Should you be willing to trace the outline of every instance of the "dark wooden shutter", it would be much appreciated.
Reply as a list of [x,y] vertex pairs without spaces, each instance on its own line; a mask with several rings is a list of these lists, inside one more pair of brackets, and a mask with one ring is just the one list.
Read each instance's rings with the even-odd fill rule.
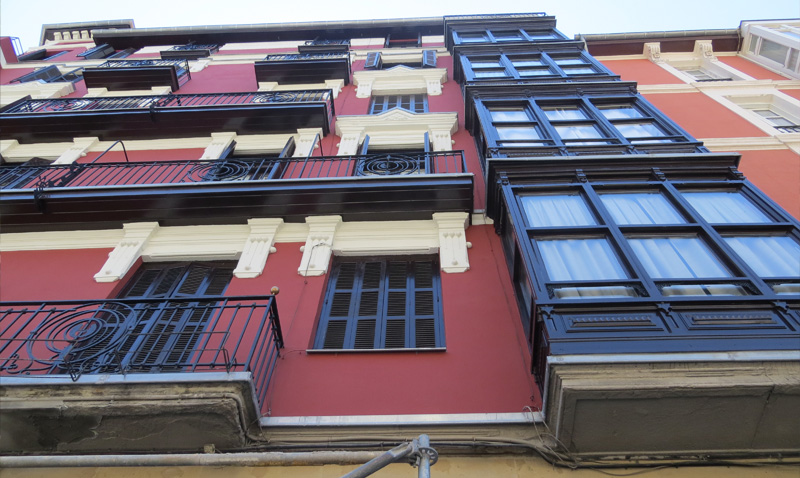
[[381,52],[371,52],[367,54],[367,56],[365,65],[364,69],[381,69],[382,65]]
[[422,56],[422,67],[428,68],[432,68],[436,67],[437,61],[437,56],[435,50],[424,50]]
[[426,348],[440,347],[444,345],[441,315],[440,292],[441,288],[438,279],[438,266],[434,260],[411,260],[399,257],[395,259],[338,260],[334,265],[315,347],[325,349]]

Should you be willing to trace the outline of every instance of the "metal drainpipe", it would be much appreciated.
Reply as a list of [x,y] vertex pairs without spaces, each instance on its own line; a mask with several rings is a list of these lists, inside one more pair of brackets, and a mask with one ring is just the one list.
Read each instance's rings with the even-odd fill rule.
[[121,467],[144,466],[285,466],[324,465],[332,464],[341,465],[361,464],[380,455],[380,452],[319,451],[290,453],[274,452],[234,453],[226,454],[129,455],[37,456],[0,456],[0,468],[45,468],[68,467]]

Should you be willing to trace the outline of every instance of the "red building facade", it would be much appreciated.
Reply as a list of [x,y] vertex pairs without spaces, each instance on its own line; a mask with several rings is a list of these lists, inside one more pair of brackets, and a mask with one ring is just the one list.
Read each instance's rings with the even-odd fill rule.
[[[224,452],[320,450],[327,439],[370,452],[416,433],[429,433],[441,453],[482,457],[475,436],[499,433],[491,452],[529,453],[549,443],[542,437],[526,442],[530,427],[549,428],[558,443],[555,455],[575,461],[620,455],[678,458],[701,451],[720,457],[771,457],[800,450],[798,432],[781,424],[797,414],[796,369],[800,335],[799,196],[800,175],[797,65],[765,66],[750,58],[771,45],[742,46],[731,32],[656,42],[609,36],[567,39],[544,13],[356,22],[137,30],[130,21],[43,26],[42,47],[18,56],[3,38],[0,193],[2,270],[0,277],[0,370],[5,407],[2,449],[8,455],[112,453],[194,453],[210,445]],[[722,432],[734,418],[749,423],[734,433]],[[701,402],[714,402],[717,414],[703,414]],[[683,431],[653,434],[673,422]]]

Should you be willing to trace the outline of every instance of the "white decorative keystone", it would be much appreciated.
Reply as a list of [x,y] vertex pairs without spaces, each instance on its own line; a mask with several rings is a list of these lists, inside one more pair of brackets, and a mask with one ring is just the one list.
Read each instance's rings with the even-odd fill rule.
[[113,282],[121,279],[127,272],[140,256],[147,243],[159,229],[158,222],[147,222],[145,223],[132,223],[123,225],[124,234],[122,239],[117,245],[109,254],[109,258],[98,273],[94,275],[95,282]]
[[262,219],[249,219],[250,232],[244,246],[241,256],[233,273],[236,278],[254,278],[260,276],[263,272],[268,256],[271,252],[275,252],[273,245],[278,228],[283,224],[283,219],[279,218],[266,218]]
[[298,269],[299,274],[305,276],[317,276],[325,274],[327,271],[331,256],[334,237],[337,228],[342,221],[341,216],[336,215],[334,216],[313,216],[305,218],[309,228],[309,233],[303,251],[303,255],[300,266]]
[[433,221],[437,224],[439,233],[439,249],[441,270],[445,272],[452,273],[464,272],[469,270],[469,263],[467,251],[468,245],[466,238],[465,230],[468,224],[468,213],[463,213],[456,212],[452,213],[433,213]]
[[61,164],[71,164],[78,159],[86,155],[88,150],[99,142],[99,138],[95,137],[91,137],[87,138],[75,138],[71,147],[70,147],[52,163],[57,165]]

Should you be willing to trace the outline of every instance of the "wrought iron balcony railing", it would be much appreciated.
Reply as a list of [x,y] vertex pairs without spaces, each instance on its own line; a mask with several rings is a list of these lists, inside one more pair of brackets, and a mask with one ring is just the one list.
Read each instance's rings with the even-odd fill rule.
[[342,39],[337,40],[333,39],[315,39],[313,40],[309,40],[305,42],[305,46],[319,46],[340,45],[350,45],[350,40]]
[[96,163],[74,163],[70,165],[0,167],[0,189],[34,189],[69,188],[99,186],[121,186],[229,181],[262,181],[267,180],[399,176],[430,174],[455,174],[468,172],[462,151],[449,152],[391,153],[350,156],[328,156],[318,157],[165,161]]
[[111,60],[91,68],[131,68],[152,67],[171,66],[175,67],[179,70],[189,71],[189,67],[188,60],[178,59],[169,60],[155,59],[129,59],[125,60]]
[[329,104],[329,116],[334,115],[332,98],[330,90],[299,90],[295,91],[227,93],[133,96],[83,98],[32,100],[21,101],[1,111],[2,115],[10,115],[53,112],[75,112],[80,111],[93,112],[119,110],[151,110],[173,108],[202,108],[213,106],[284,104],[320,102]]
[[124,299],[93,301],[0,302],[0,376],[31,376],[57,374],[68,374],[76,381],[82,374],[105,373],[149,373],[250,372],[259,402],[263,403],[283,342],[275,296],[204,297],[163,299]]
[[190,44],[174,46],[164,51],[182,51],[205,50],[209,50],[214,51],[218,50],[221,45],[219,44],[198,44],[190,43]]
[[317,53],[307,53],[285,54],[275,54],[267,55],[262,61],[272,62],[285,61],[311,61],[324,60],[347,59],[349,58],[349,54],[344,52],[321,52]]

